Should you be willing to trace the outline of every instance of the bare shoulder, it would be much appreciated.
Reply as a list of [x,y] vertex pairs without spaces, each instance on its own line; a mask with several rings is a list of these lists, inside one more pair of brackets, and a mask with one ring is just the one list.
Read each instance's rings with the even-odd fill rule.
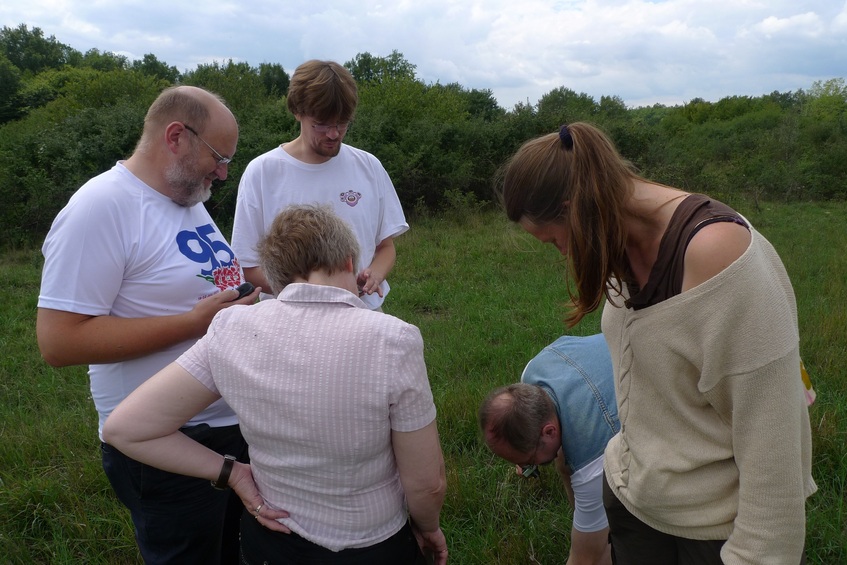
[[742,255],[750,245],[751,239],[751,232],[745,227],[733,222],[715,222],[704,227],[696,233],[686,248],[683,284],[683,291],[689,290],[710,279],[725,269]]

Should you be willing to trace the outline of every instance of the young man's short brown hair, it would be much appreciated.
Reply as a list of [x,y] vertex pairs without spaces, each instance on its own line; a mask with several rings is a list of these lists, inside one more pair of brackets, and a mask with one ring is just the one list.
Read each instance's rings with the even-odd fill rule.
[[297,67],[291,79],[287,97],[287,107],[295,115],[306,116],[321,122],[327,122],[336,120],[340,123],[352,121],[358,102],[357,86],[354,78],[346,68],[333,61],[310,60]]

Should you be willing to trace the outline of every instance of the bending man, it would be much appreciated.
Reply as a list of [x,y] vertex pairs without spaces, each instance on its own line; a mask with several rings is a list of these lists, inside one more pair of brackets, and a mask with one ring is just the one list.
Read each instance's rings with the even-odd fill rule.
[[556,462],[574,511],[570,553],[567,565],[611,564],[611,550],[608,540],[609,530],[602,499],[604,450],[608,441],[619,429],[610,356],[602,333],[589,337],[563,336],[543,350],[528,363],[521,378],[522,382],[497,388],[486,397],[479,410],[479,422],[486,443],[493,453],[520,467],[525,475],[531,473],[534,466]]

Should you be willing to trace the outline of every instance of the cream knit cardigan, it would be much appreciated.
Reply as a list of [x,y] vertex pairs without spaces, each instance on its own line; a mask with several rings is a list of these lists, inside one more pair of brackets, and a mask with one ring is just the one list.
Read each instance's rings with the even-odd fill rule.
[[751,228],[752,242],[743,255],[721,273],[695,288],[638,312],[624,307],[620,295],[603,307],[602,328],[612,354],[621,431],[609,441],[605,454],[605,475],[617,497],[636,517],[657,530],[690,539],[727,539],[720,556],[727,565],[761,563],[798,564],[805,542],[805,499],[818,489],[811,475],[811,430],[801,379],[796,302],[789,278],[775,250],[762,235]]

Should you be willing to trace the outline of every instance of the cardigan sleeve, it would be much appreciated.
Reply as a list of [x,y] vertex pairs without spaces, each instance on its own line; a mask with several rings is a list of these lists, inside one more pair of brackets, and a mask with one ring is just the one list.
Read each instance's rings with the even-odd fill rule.
[[722,327],[706,327],[702,373],[699,386],[730,429],[733,457],[738,470],[738,507],[731,534],[720,555],[727,565],[761,563],[798,563],[805,543],[805,499],[815,488],[811,476],[811,431],[800,372],[799,340],[795,299],[787,273],[772,246],[757,234],[758,252],[747,257],[751,264],[738,272],[732,292],[724,292],[725,305],[736,313],[731,320],[724,317]]
[[796,347],[785,356],[750,374],[728,376],[706,395],[731,426],[734,458],[738,469],[738,508],[732,532],[720,553],[726,565],[762,563],[799,563],[805,540],[805,501],[807,494],[806,476],[809,469],[803,463],[811,442],[809,420],[799,377],[799,354]]
[[606,449],[605,473],[617,497],[641,520],[662,532],[693,539],[727,539],[720,554],[725,564],[799,563],[805,540],[805,498],[817,489],[811,476],[811,431],[800,372],[799,341],[795,300],[787,274],[771,245],[754,231],[754,242],[741,258],[707,282],[656,305],[637,311],[606,305],[602,322],[614,363],[621,432],[612,439]]

